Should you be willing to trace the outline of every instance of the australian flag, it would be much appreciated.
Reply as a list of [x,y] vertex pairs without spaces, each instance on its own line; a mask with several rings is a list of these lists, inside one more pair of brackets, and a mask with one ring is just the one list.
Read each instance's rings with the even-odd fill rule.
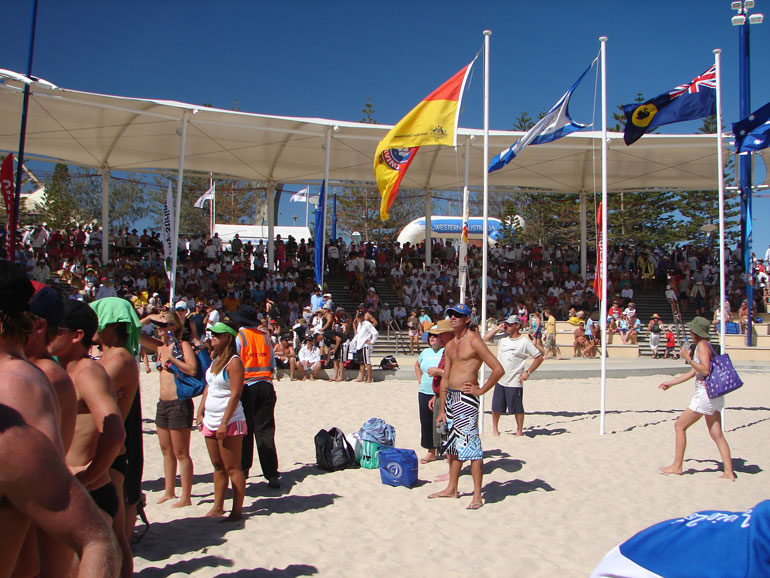
[[735,138],[735,147],[737,152],[745,152],[761,150],[770,146],[770,102],[737,123],[733,123],[733,131]]
[[631,145],[644,135],[648,130],[668,124],[707,117],[716,114],[716,69],[713,65],[707,71],[693,79],[691,83],[678,86],[674,89],[645,102],[623,105],[623,109],[626,119],[626,123],[624,131],[624,140],[627,145]]
[[532,145],[548,143],[584,128],[588,125],[574,122],[569,115],[569,103],[571,95],[598,59],[594,60],[578,79],[550,110],[545,116],[541,119],[520,139],[492,159],[488,169],[490,173],[505,166],[528,145]]

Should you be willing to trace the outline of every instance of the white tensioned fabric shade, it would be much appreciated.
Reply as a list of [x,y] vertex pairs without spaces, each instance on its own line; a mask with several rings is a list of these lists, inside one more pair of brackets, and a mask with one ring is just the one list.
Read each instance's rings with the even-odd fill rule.
[[[176,172],[179,165],[180,133],[184,114],[188,116],[184,171],[212,172],[216,176],[275,183],[319,182],[323,179],[325,155],[323,148],[328,130],[332,132],[330,183],[349,181],[374,183],[372,163],[377,143],[391,127],[314,118],[281,117],[222,110],[170,101],[118,97],[58,88],[42,80],[31,81],[25,158],[59,161],[102,170]],[[716,135],[649,135],[627,148],[620,133],[610,133],[608,182],[610,191],[632,191],[656,189],[716,190]],[[600,131],[574,133],[553,143],[529,147],[508,166],[489,175],[491,189],[531,189],[562,192],[594,191],[600,187]],[[481,187],[483,176],[483,139],[481,130],[459,128],[457,152],[451,147],[422,147],[402,182],[401,189],[460,190],[464,179],[463,149],[470,138],[470,187]],[[15,152],[18,146],[24,77],[14,72],[0,70],[0,150]],[[513,143],[523,132],[495,131],[490,134],[490,150],[493,155]]]

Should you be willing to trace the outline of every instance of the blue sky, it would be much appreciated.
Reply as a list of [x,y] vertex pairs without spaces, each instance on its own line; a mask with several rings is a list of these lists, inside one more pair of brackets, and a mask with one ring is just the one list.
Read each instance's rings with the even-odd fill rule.
[[[417,0],[411,3],[291,0],[278,2],[173,0],[121,2],[40,0],[33,73],[62,87],[127,96],[178,100],[229,108],[237,100],[241,111],[359,121],[366,98],[371,97],[379,123],[395,123],[426,95],[474,57],[483,44],[482,30],[491,29],[490,122],[492,129],[510,129],[514,119],[525,110],[533,117],[560,97],[599,51],[598,36],[607,35],[608,100],[610,109],[633,100],[640,91],[647,99],[692,79],[711,66],[714,48],[722,48],[723,112],[725,125],[738,121],[738,28],[731,26],[730,0],[651,0],[643,3],[624,0],[481,1],[475,2]],[[31,0],[8,3],[3,12],[4,32],[0,39],[0,67],[26,72],[32,7]],[[757,0],[754,11],[768,14],[767,22],[751,27],[751,110],[770,101],[767,56],[770,52],[770,0]],[[482,68],[477,67],[461,119],[461,126],[482,127]],[[572,99],[571,114],[577,122],[591,122],[594,117],[593,79],[587,77]],[[754,250],[763,253],[770,240],[770,227],[761,226],[770,216],[770,199],[754,198]],[[694,132],[699,121],[666,126],[661,132]],[[287,224],[291,224],[289,209],[304,214],[304,208],[281,205]],[[600,126],[598,94],[595,125]]]

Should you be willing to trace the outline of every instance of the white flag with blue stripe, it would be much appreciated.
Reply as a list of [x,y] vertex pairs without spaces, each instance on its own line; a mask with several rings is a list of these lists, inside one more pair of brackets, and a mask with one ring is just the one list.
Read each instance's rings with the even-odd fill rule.
[[487,171],[492,172],[505,166],[523,150],[527,145],[548,143],[584,128],[589,125],[574,122],[570,117],[568,109],[570,98],[573,92],[585,76],[598,61],[598,56],[570,88],[550,110],[547,114],[534,125],[523,137],[508,148],[493,158]]

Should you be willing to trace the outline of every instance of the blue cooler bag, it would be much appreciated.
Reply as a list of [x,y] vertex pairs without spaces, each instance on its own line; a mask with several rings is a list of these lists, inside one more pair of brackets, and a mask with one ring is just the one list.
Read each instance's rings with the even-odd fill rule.
[[418,477],[418,460],[415,451],[406,449],[390,448],[384,447],[377,453],[382,483],[387,485],[411,487],[416,484]]

